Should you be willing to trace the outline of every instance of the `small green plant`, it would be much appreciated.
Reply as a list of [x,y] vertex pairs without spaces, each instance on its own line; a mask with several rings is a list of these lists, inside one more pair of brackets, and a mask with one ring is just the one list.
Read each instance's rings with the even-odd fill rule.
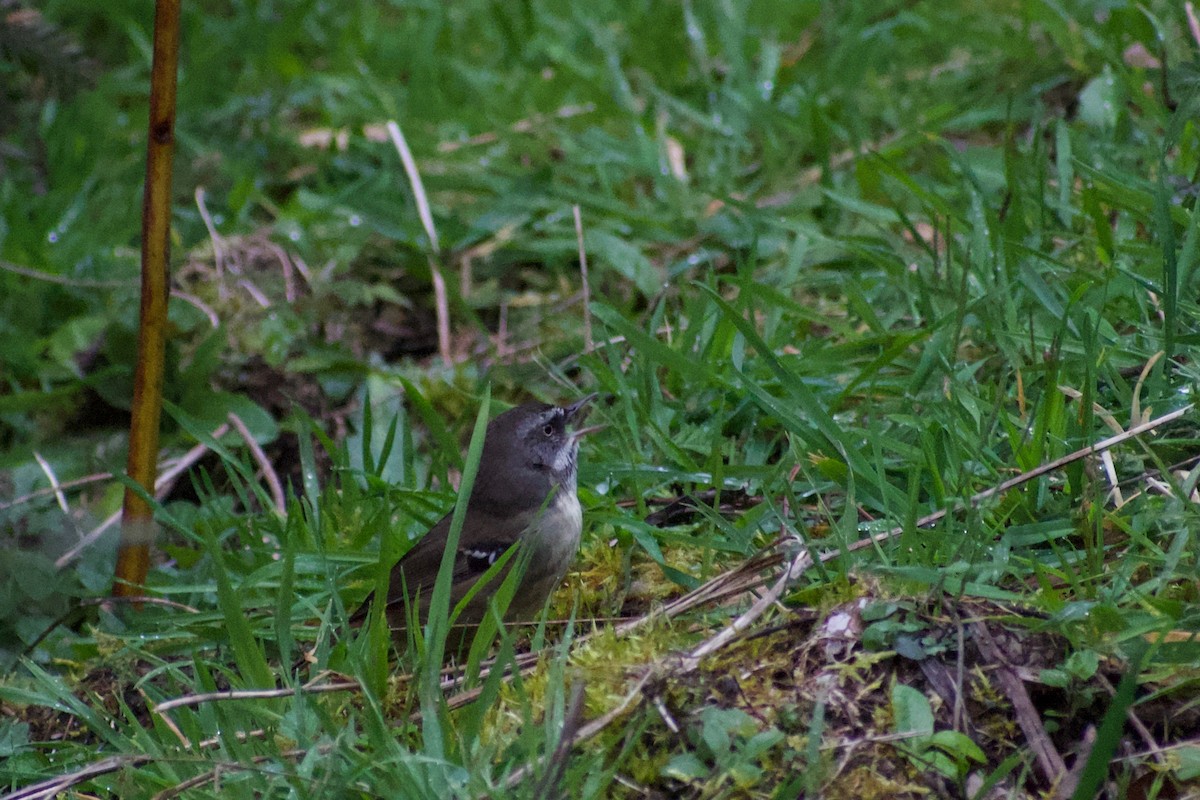
[[892,687],[891,697],[895,733],[903,738],[895,745],[917,771],[932,770],[953,781],[962,781],[972,766],[988,762],[984,752],[966,734],[951,730],[935,730],[934,715],[928,698],[919,690],[898,683]]
[[662,774],[667,777],[704,786],[704,793],[716,792],[727,785],[740,790],[748,790],[758,785],[765,774],[759,761],[784,738],[783,732],[771,726],[764,728],[760,722],[743,710],[734,708],[705,707],[697,713],[693,725],[689,730],[689,739],[693,749],[675,756],[663,767]]

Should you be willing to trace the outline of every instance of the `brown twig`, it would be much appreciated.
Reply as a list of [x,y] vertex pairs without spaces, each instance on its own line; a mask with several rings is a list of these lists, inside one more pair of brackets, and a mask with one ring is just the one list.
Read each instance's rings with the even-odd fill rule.
[[1083,734],[1077,748],[1075,761],[1070,769],[1058,782],[1051,800],[1069,800],[1074,797],[1084,770],[1087,766],[1097,737],[1097,731],[1095,725],[1088,725]]
[[684,662],[689,672],[696,668],[700,660],[725,646],[746,630],[776,602],[788,585],[814,563],[808,549],[801,549],[788,566],[778,578],[773,586],[752,604],[751,608],[718,633],[695,648],[685,657]]
[[222,762],[212,769],[159,792],[153,796],[151,800],[169,800],[180,795],[184,792],[207,784],[217,780],[222,771],[246,771],[278,758],[300,759],[310,754],[315,750],[318,754],[327,754],[333,750],[334,744],[324,743],[312,749],[296,748],[277,754],[254,756],[249,763],[233,762]]
[[360,690],[361,686],[358,681],[343,681],[328,683],[308,683],[298,688],[292,687],[258,690],[231,690],[184,696],[165,701],[156,705],[151,709],[152,713],[161,714],[172,709],[199,705],[207,703],[234,700],[274,699],[293,696],[299,692],[310,693],[322,693]]
[[32,491],[8,501],[0,502],[0,512],[48,495],[58,494],[57,491],[77,488],[95,483],[111,480],[114,474],[110,472],[98,473],[62,482],[49,487]]
[[[1126,713],[1130,725],[1137,733],[1147,747],[1147,752],[1161,765],[1166,765],[1166,759],[1159,744],[1154,738],[1153,734],[1137,715],[1132,704]],[[1116,690],[1104,675],[1100,673],[1096,673],[1095,677],[1100,684],[1111,697],[1115,697]]]
[[186,604],[160,597],[145,595],[138,596],[84,598],[78,602],[80,606],[106,606],[119,603],[135,603],[157,605],[194,614],[200,614],[200,610]]
[[107,757],[78,769],[23,788],[2,796],[1,800],[51,800],[74,786],[96,777],[114,772],[125,767],[140,767],[155,760],[156,756],[145,754],[126,754]]
[[978,622],[971,625],[974,638],[984,661],[994,665],[997,681],[1012,705],[1015,717],[1034,756],[1035,766],[1045,786],[1056,787],[1067,773],[1066,764],[1050,739],[1038,713],[1017,671],[1008,661],[993,638],[985,623]]
[[307,276],[293,264],[292,260],[286,250],[275,242],[268,241],[265,246],[274,254],[281,267],[284,280],[285,292],[285,298],[288,303],[295,303],[297,296],[294,273],[299,272],[307,281]]
[[258,466],[269,489],[277,515],[283,516],[286,512],[286,501],[282,484],[269,459],[240,417],[233,412],[229,412],[227,417],[242,438]]

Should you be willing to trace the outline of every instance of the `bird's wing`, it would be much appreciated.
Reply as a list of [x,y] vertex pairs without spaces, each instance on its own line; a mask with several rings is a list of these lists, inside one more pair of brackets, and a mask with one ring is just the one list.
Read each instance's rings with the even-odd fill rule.
[[[462,599],[478,579],[520,536],[536,517],[536,513],[501,516],[469,508],[455,557],[451,580],[451,608]],[[445,550],[453,514],[451,510],[395,564],[390,581],[387,607],[393,611],[392,617],[404,614],[407,607],[418,609],[424,619]],[[362,623],[374,599],[373,592],[351,617],[351,624]]]

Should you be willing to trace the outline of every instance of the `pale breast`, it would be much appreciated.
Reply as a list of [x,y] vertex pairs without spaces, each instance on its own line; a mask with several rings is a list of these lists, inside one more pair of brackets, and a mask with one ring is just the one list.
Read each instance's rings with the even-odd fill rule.
[[562,577],[577,553],[582,529],[582,511],[577,496],[573,493],[564,493],[553,500],[542,513],[537,523],[535,555],[531,570],[553,572]]
[[520,591],[510,607],[509,616],[515,618],[535,614],[566,573],[577,554],[582,530],[582,510],[575,492],[565,492],[558,496],[541,512],[534,531],[530,531],[528,541],[534,546]]

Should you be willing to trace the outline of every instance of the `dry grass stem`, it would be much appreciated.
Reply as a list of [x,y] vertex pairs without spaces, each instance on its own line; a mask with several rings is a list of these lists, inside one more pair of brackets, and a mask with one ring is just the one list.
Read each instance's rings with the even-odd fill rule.
[[271,699],[294,696],[297,692],[308,693],[323,693],[361,690],[360,682],[351,680],[326,683],[307,683],[298,688],[292,687],[264,690],[228,690],[176,698],[159,703],[152,708],[153,713],[160,714],[176,708],[200,705],[206,703],[233,700]]
[[450,366],[453,362],[451,349],[448,298],[446,284],[440,268],[440,245],[426,192],[414,157],[398,124],[390,119],[386,124],[387,132],[400,157],[412,190],[420,219],[430,243],[429,263],[434,291],[439,349],[439,353],[445,365]]
[[235,413],[230,412],[227,417],[242,438],[259,468],[268,487],[276,513],[282,517],[286,512],[286,502],[282,484],[270,460],[242,420]]
[[573,213],[578,246],[582,290],[585,351],[590,352],[594,346],[590,314],[590,287],[588,275],[588,268],[586,251],[584,240],[580,206],[576,203],[573,207]]

